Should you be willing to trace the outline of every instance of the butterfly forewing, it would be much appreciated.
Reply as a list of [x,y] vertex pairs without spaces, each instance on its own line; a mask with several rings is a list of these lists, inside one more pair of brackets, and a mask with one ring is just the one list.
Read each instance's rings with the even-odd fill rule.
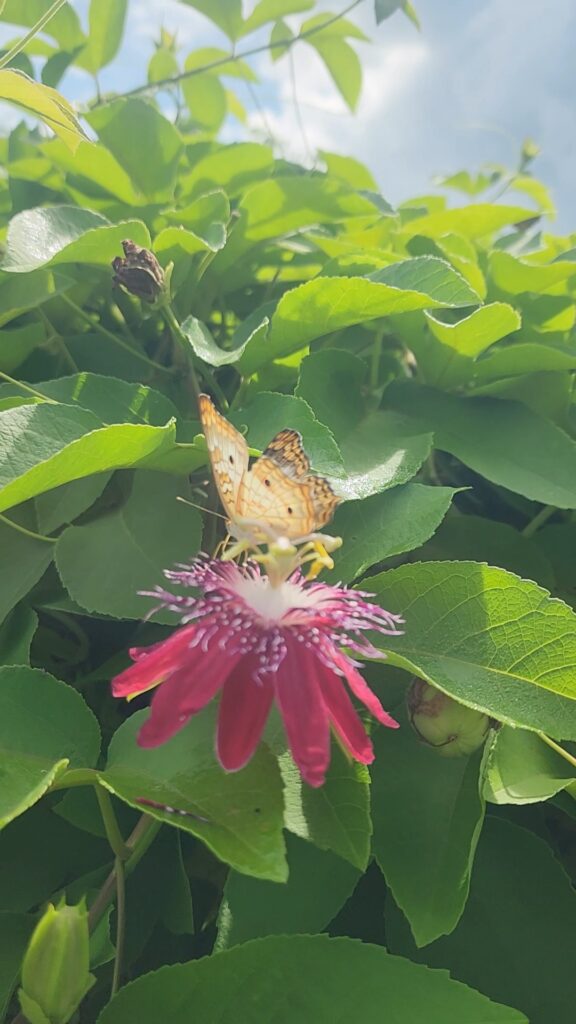
[[235,518],[239,493],[243,478],[248,469],[249,458],[248,447],[242,435],[223,417],[218,413],[209,397],[205,395],[199,395],[199,411],[215,482],[226,513],[231,520]]
[[301,435],[294,429],[284,429],[275,435],[263,452],[263,457],[269,457],[289,476],[298,479],[308,474],[310,470],[310,462],[303,448]]

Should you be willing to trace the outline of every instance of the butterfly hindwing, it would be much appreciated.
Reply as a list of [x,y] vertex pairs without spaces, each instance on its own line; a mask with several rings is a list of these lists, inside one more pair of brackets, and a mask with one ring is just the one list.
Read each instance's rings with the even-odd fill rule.
[[304,450],[300,433],[292,429],[284,429],[275,435],[263,452],[263,457],[269,457],[288,475],[298,479],[308,474],[310,470],[310,462]]
[[227,516],[233,520],[236,513],[238,497],[243,477],[248,470],[249,456],[246,441],[233,425],[218,413],[209,397],[201,394],[199,400],[200,416],[216,485]]

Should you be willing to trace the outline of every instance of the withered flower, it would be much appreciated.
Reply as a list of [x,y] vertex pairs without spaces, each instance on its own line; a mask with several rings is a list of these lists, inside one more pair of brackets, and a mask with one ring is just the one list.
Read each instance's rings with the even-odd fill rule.
[[164,272],[155,255],[148,249],[139,247],[132,241],[128,239],[121,242],[125,257],[115,257],[112,263],[114,274],[113,282],[114,286],[123,286],[127,291],[145,301],[151,303],[155,302],[163,291],[165,286],[165,277]]

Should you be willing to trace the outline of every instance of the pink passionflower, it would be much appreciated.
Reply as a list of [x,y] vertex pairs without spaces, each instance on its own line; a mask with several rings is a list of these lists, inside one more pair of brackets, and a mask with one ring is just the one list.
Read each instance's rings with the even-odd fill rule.
[[315,788],[323,784],[330,757],[330,728],[334,730],[343,747],[360,763],[372,763],[373,748],[343,682],[383,726],[398,727],[363,679],[347,649],[372,657],[383,657],[363,635],[364,631],[398,634],[402,619],[369,602],[363,592],[306,580],[299,571],[275,587],[254,561],[239,565],[200,556],[188,567],[164,573],[170,581],[200,591],[193,596],[177,596],[157,587],[158,605],[179,612],[182,624],[169,638],[150,647],[130,650],[134,663],[111,682],[114,696],[133,696],[162,683],[151,701],[150,715],[139,732],[138,742],[141,747],[155,747],[170,739],[221,690],[216,747],[218,759],[226,771],[240,770],[250,759],[260,740],[273,700],[277,704],[283,719],[291,752],[304,780]]

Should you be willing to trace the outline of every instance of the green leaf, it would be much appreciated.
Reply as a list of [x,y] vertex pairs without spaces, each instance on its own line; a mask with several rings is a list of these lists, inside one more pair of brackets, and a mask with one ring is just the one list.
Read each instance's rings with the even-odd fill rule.
[[518,402],[486,398],[465,398],[443,394],[432,389],[395,382],[386,392],[386,401],[390,407],[410,417],[420,431],[433,431],[437,448],[451,453],[476,472],[495,483],[533,500],[563,508],[576,508],[576,443],[556,426]]
[[141,221],[126,221],[118,225],[112,225],[101,215],[74,206],[55,206],[23,211],[15,216],[9,223],[6,241],[6,250],[1,269],[13,273],[25,273],[43,266],[50,266],[66,263],[85,263],[109,266],[112,260],[121,250],[122,239],[128,237],[140,245],[150,246],[150,237],[146,227]]
[[504,727],[496,735],[488,759],[485,790],[487,799],[498,804],[528,804],[549,799],[576,781],[574,767],[547,745],[540,737],[529,731]]
[[30,323],[25,326],[3,330],[0,336],[0,368],[5,372],[10,373],[17,367],[39,346],[46,340],[46,330],[43,323]]
[[481,359],[477,361],[474,367],[474,380],[481,385],[509,377],[524,376],[528,374],[572,370],[576,367],[576,349],[570,348],[564,343],[556,344],[543,342],[520,342],[501,348],[496,348],[490,351]]
[[[81,29],[79,18],[75,11],[69,3],[65,3],[47,23],[43,31],[58,43],[63,50],[73,49],[86,41]],[[5,0],[0,13],[0,20],[28,28],[32,28],[48,10],[53,0],[26,0],[26,4],[22,4],[21,0]]]
[[[473,360],[493,344],[521,327],[521,318],[518,312],[505,303],[495,302],[479,308],[463,319],[455,323],[445,323],[428,312],[424,314],[431,335],[439,344],[433,346],[429,356],[431,366],[427,360],[424,369],[427,383],[446,388],[450,388],[466,382],[473,373]],[[417,349],[415,353],[419,363],[423,362]]]
[[89,12],[89,26],[88,43],[74,62],[94,74],[111,62],[117,53],[122,39],[127,9],[127,0],[91,0]]
[[576,894],[564,872],[550,849],[539,837],[507,821],[488,818],[478,846],[469,899],[460,923],[453,934],[420,951],[415,949],[398,914],[387,913],[387,937],[393,950],[435,967],[448,968],[452,976],[471,986],[479,985],[490,998],[518,1006],[532,1024],[571,1024],[576,993],[576,981],[570,959],[565,956],[572,940],[576,918]]
[[474,855],[484,816],[480,771],[482,750],[468,758],[444,758],[419,740],[410,726],[406,712],[394,712],[402,727],[396,731],[377,729],[374,739],[376,755],[371,771],[375,854],[396,902],[408,919],[417,945],[422,946],[453,930],[462,914],[467,898]]
[[[141,384],[134,384],[112,377],[88,373],[81,373],[37,383],[35,387],[42,395],[69,406],[75,406],[93,413],[104,423],[135,423],[161,426],[178,414],[176,408],[166,396],[155,390]],[[17,393],[17,389],[9,385],[5,385],[0,388],[0,395]]]
[[[55,545],[26,536],[7,524],[6,520],[0,520],[0,558],[3,568],[0,586],[0,623],[19,601],[28,593],[41,577],[53,558]],[[17,524],[35,531],[36,525],[31,510],[27,508],[14,517]]]
[[[287,875],[282,829],[282,789],[279,771],[270,752],[262,744],[248,765],[241,772],[226,774],[216,761],[214,750],[215,710],[213,705],[194,717],[191,722],[168,742],[153,750],[137,747],[136,734],[148,712],[139,712],[129,718],[115,734],[110,747],[107,767],[102,776],[103,783],[121,799],[141,810],[138,800],[142,797],[192,813],[190,817],[177,816],[149,807],[147,813],[200,837],[215,855],[238,871],[276,882],[285,882]],[[195,819],[194,813],[208,819],[206,823]]]
[[229,196],[233,197],[250,185],[268,175],[273,163],[272,150],[266,146],[254,143],[238,143],[220,147],[197,161],[189,173],[180,177],[179,182],[184,197],[199,196],[218,187],[223,188]]
[[63,525],[72,523],[80,514],[88,509],[99,498],[111,477],[111,473],[99,473],[60,486],[38,496],[35,500],[35,506],[38,522],[38,529],[44,534],[49,534]]
[[179,66],[175,55],[172,50],[165,47],[159,47],[151,57],[148,66],[148,81],[151,83],[156,83],[175,76],[179,74]]
[[[183,79],[181,83],[182,91],[193,122],[200,129],[216,133],[220,128],[227,114],[227,102],[225,89],[216,74],[204,73]],[[185,70],[189,70],[190,64],[190,58],[185,61]],[[196,67],[196,63],[193,59],[192,68]],[[190,57],[195,58],[194,52]]]
[[215,1024],[229,1016],[246,1022],[261,1021],[263,1013],[277,1024],[329,1024],[338,1016],[344,1020],[360,1019],[366,1024],[382,1024],[383,1006],[390,1020],[447,1024],[448,1020],[464,1024],[527,1024],[526,1018],[516,1010],[490,1002],[485,996],[451,980],[446,972],[432,972],[399,957],[390,956],[383,948],[345,938],[331,939],[325,936],[273,936],[243,944],[217,956],[167,967],[160,972],[148,974],[121,990],[100,1015],[98,1024],[151,1024],[165,1018],[173,1024],[189,1024],[191,1005],[205,1024]]
[[285,792],[285,825],[292,833],[322,849],[336,854],[362,872],[367,866],[370,854],[370,839],[372,828],[370,817],[369,773],[365,766],[349,760],[337,745],[333,744],[331,763],[323,787],[314,789],[304,784],[291,756],[285,749],[285,739],[283,733],[281,739],[275,738],[275,745],[279,750],[281,745],[285,752],[279,756]]
[[282,20],[278,20],[273,27],[271,32],[269,46],[270,58],[274,63],[281,58],[290,48],[290,42],[296,37],[286,22]]
[[252,335],[239,347],[230,349],[222,349],[217,343],[207,327],[193,316],[189,316],[181,323],[181,329],[186,336],[195,354],[206,363],[211,366],[218,367],[235,363],[241,356]]
[[201,537],[201,520],[197,511],[176,499],[184,488],[177,478],[140,471],[136,473],[131,491],[123,505],[81,526],[71,526],[61,534],[56,547],[56,563],[61,580],[75,602],[91,611],[122,618],[142,618],[152,602],[138,594],[141,590],[152,591],[155,585],[164,583],[163,570],[197,553]]
[[451,488],[437,487],[428,487],[415,483],[408,483],[381,494],[377,494],[363,501],[350,502],[338,508],[330,532],[344,540],[344,546],[334,553],[335,577],[345,582],[349,582],[372,566],[385,559],[416,548],[432,535],[441,522],[449,507],[455,491]]
[[222,30],[230,39],[234,40],[241,34],[242,24],[242,0],[180,0],[184,3],[199,11]]
[[177,129],[149,103],[139,99],[120,99],[89,113],[86,118],[99,136],[101,141],[129,175],[134,185],[146,198],[157,200],[171,198],[176,178],[178,164],[182,151],[182,139]]
[[564,261],[541,265],[528,263],[507,253],[499,251],[495,251],[490,254],[489,264],[491,275],[496,286],[503,291],[509,294],[516,295],[528,292],[545,292],[549,289],[567,280],[576,274],[576,261],[568,262]]
[[138,206],[142,204],[142,195],[134,186],[128,174],[108,150],[101,145],[90,142],[81,142],[73,155],[58,139],[42,144],[42,151],[57,168],[69,173],[73,181],[77,177],[82,180],[85,188],[93,183],[107,195],[114,196],[126,204]]
[[[220,912],[217,945],[219,951],[255,938],[276,934],[318,933],[325,929],[351,894],[361,876],[359,870],[329,851],[322,851],[288,833],[286,840],[289,874],[287,884],[280,885],[231,872],[224,887],[224,901]],[[322,885],[318,887],[318,878],[322,878]]]
[[432,257],[422,257],[390,265],[368,278],[317,278],[283,294],[272,319],[270,334],[266,341],[249,345],[239,364],[242,373],[251,374],[266,362],[296,352],[314,339],[352,325],[371,321],[380,317],[418,309],[463,306],[478,303],[478,297],[448,263]]
[[169,211],[164,215],[166,220],[192,230],[197,237],[201,238],[212,251],[217,251],[225,245],[227,225],[230,219],[230,202],[225,192],[218,189],[198,198],[186,207],[173,211]]
[[22,666],[0,667],[0,759],[3,781],[0,803],[0,827],[5,825],[39,800],[59,774],[69,766],[75,768],[92,766],[99,755],[100,737],[97,721],[77,692],[43,671]]
[[314,0],[258,0],[251,14],[245,20],[240,34],[244,36],[257,30],[261,26],[291,14],[303,12],[314,8]]
[[0,665],[28,665],[30,661],[30,647],[38,625],[38,617],[35,612],[24,604],[18,604],[0,626]]
[[52,88],[36,82],[18,70],[1,69],[0,74],[0,99],[12,103],[27,113],[44,121],[62,140],[73,151],[86,136],[70,104]]
[[4,1021],[12,993],[19,979],[22,959],[35,924],[34,916],[30,915],[3,913],[0,916],[0,1020]]
[[[103,427],[97,417],[85,410],[45,403],[37,405],[23,406],[0,413],[0,485],[2,489],[0,496],[1,511],[62,484],[96,473],[118,468],[134,466],[151,456],[166,452],[174,447],[174,423],[159,427],[128,423]],[[15,454],[12,437],[18,437],[18,450]]]
[[487,519],[480,516],[456,514],[448,517],[442,522],[433,537],[418,552],[418,561],[449,561],[453,560],[485,562],[490,565],[500,567],[525,578],[532,579],[547,589],[552,590],[555,585],[554,573],[550,561],[539,549],[534,540],[527,538],[508,524]]
[[533,217],[534,211],[526,208],[486,203],[481,203],[453,209],[429,213],[423,216],[411,219],[402,226],[402,236],[407,239],[419,234],[433,238],[440,238],[444,235],[451,232],[472,240],[492,235],[504,228]]
[[326,165],[329,174],[341,178],[354,188],[374,191],[378,191],[378,185],[372,174],[367,167],[355,158],[350,156],[344,156],[324,150],[320,150],[319,155]]
[[329,429],[317,420],[307,403],[302,398],[267,392],[262,392],[256,395],[250,406],[240,412],[232,414],[231,419],[238,428],[248,427],[248,440],[251,446],[263,450],[274,435],[288,424],[302,434],[303,443],[312,465],[317,472],[339,476],[343,474],[343,465],[339,450]]
[[362,81],[362,70],[360,61],[354,49],[343,39],[329,34],[329,29],[326,34],[320,32],[310,37],[306,40],[316,51],[324,63],[337,88],[351,111],[355,110],[360,96]]
[[433,562],[403,566],[370,578],[370,590],[377,595],[378,603],[406,618],[405,634],[385,643],[381,637],[374,642],[386,652],[391,662],[421,677],[466,704],[506,723],[548,733],[557,738],[576,739],[576,687],[574,669],[576,658],[576,614],[531,581],[522,580],[506,571],[472,562]]

